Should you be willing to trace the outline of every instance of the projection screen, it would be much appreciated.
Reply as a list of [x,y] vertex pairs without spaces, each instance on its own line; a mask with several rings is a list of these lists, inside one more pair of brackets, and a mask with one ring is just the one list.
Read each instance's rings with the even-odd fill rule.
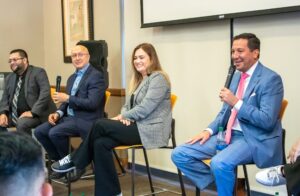
[[141,8],[141,27],[147,27],[162,26],[167,25],[188,23],[201,21],[218,20],[250,16],[270,14],[296,11],[300,10],[300,0],[140,0]]

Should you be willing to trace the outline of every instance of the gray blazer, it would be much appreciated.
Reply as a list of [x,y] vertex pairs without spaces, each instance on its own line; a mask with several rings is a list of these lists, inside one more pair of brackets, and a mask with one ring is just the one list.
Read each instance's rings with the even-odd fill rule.
[[170,137],[172,116],[171,112],[170,91],[170,87],[167,81],[163,75],[159,72],[155,72],[148,77],[144,79],[134,93],[133,107],[134,108],[130,109],[130,96],[127,100],[125,104],[122,109],[121,113],[123,117],[132,120],[136,122],[138,128],[142,143],[146,149],[156,148],[161,147],[167,145]]
[[[42,122],[47,121],[48,115],[56,110],[56,107],[51,98],[50,93],[50,86],[48,78],[46,73],[44,69],[30,65],[29,65],[27,69],[26,77],[24,85],[25,97],[28,105],[33,113],[37,114],[39,118]],[[5,84],[3,96],[0,102],[0,113],[6,112],[5,113],[11,114],[11,107],[14,94],[16,79],[16,73],[10,73],[5,79]]]

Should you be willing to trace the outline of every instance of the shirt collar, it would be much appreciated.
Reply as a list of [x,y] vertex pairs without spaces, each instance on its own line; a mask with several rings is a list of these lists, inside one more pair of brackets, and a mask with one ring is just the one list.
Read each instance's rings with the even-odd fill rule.
[[248,71],[245,72],[249,75],[249,79],[251,77],[258,64],[258,61],[255,61],[257,62],[253,64],[253,67],[252,65]]

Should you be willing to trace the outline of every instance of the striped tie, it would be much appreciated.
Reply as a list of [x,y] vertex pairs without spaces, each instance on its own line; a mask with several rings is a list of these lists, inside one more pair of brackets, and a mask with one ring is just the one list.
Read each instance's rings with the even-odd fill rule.
[[12,104],[12,121],[14,124],[15,125],[16,125],[18,117],[17,108],[18,98],[20,91],[22,83],[22,79],[23,78],[19,77],[15,91]]

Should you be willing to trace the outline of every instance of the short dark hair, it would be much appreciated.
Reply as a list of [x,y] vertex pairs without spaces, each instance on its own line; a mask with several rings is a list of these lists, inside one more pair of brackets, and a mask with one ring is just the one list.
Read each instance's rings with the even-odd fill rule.
[[15,186],[19,185],[26,186],[19,189],[29,192],[38,178],[43,174],[44,176],[44,164],[43,155],[41,147],[38,143],[25,133],[15,132],[1,132],[0,135],[0,195],[3,194],[8,193],[12,194],[19,190]]
[[240,39],[244,39],[248,40],[248,48],[252,51],[258,49],[260,52],[260,41],[255,34],[251,33],[244,33],[234,36],[233,41]]
[[10,50],[10,54],[14,53],[18,53],[22,58],[26,58],[28,63],[29,63],[28,55],[26,51],[22,49],[15,49],[11,51]]

